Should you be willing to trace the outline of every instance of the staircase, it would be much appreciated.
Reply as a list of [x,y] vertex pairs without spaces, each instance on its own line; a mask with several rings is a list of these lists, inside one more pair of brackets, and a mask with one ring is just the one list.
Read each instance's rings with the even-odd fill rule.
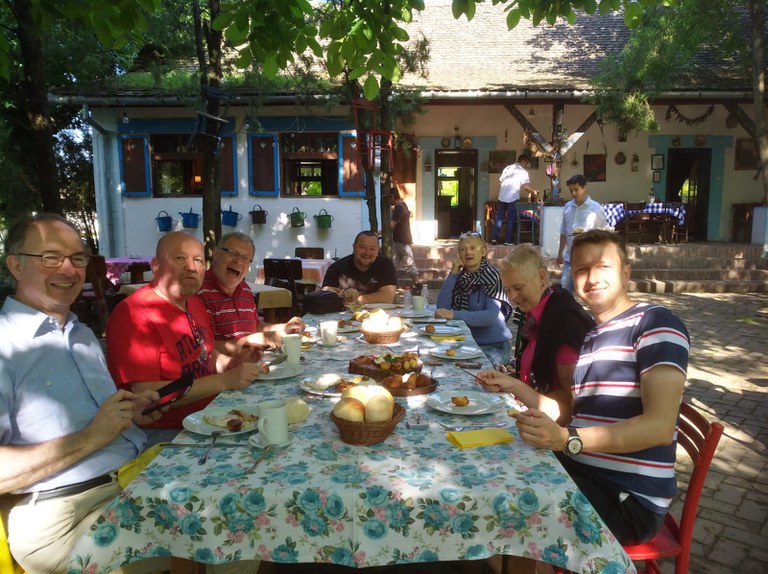
[[[768,293],[768,259],[761,258],[762,247],[758,245],[725,243],[690,243],[671,245],[652,244],[644,245],[628,245],[628,252],[633,266],[629,291],[655,293]],[[457,240],[440,240],[431,245],[413,245],[416,266],[420,269],[420,280],[428,282],[430,291],[436,294],[450,270],[452,261],[457,258]],[[488,254],[490,261],[496,264],[507,255],[512,248],[501,245],[488,246]],[[559,281],[560,272],[554,259],[547,260],[551,281]],[[399,286],[409,285],[410,281],[405,275],[399,273]]]

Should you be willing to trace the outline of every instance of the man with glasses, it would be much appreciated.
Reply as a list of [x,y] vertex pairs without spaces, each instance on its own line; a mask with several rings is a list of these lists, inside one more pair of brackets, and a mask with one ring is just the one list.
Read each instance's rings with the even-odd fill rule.
[[245,388],[263,371],[259,365],[250,361],[258,358],[260,352],[237,357],[228,356],[215,349],[213,333],[205,306],[195,295],[202,283],[205,267],[204,248],[197,238],[185,232],[172,232],[160,239],[152,262],[153,280],[118,304],[110,316],[107,326],[107,361],[109,369],[119,388],[127,388],[136,391],[147,389],[155,390],[183,376],[190,375],[195,379],[189,393],[169,409],[147,432],[150,443],[173,439],[186,415],[202,409],[221,391]]
[[116,389],[106,367],[101,346],[91,330],[79,322],[70,309],[82,289],[89,260],[77,230],[60,215],[43,213],[12,224],[6,237],[7,267],[16,282],[15,294],[7,298],[0,312],[0,493],[13,493],[21,495],[10,512],[8,527],[11,550],[18,563],[28,572],[62,573],[67,571],[70,550],[120,490],[115,471],[142,452],[147,438],[133,423],[151,423],[160,413],[142,417],[141,411],[159,396],[150,390],[139,393]]
[[250,236],[240,232],[232,232],[222,236],[214,252],[210,268],[206,272],[201,288],[197,293],[208,311],[215,341],[215,348],[223,353],[237,356],[251,344],[257,348],[265,344],[279,345],[282,334],[302,332],[306,327],[301,317],[293,317],[285,324],[271,324],[260,322],[253,293],[245,280],[255,253],[255,246]]

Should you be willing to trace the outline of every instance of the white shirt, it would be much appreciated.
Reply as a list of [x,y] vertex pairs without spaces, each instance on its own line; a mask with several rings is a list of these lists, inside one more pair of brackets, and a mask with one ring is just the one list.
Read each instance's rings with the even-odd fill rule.
[[587,196],[585,200],[581,205],[577,205],[574,199],[564,205],[560,234],[565,236],[567,241],[563,255],[564,261],[570,261],[570,252],[573,239],[573,231],[578,228],[585,230],[592,229],[604,229],[609,227],[601,204]]
[[508,166],[503,170],[499,180],[501,183],[498,199],[498,201],[508,203],[520,200],[520,193],[523,185],[530,183],[528,172],[519,163],[515,163]]

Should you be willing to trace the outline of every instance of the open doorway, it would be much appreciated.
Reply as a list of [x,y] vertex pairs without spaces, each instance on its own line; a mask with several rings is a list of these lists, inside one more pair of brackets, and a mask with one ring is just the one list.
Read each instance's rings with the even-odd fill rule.
[[707,219],[708,219],[712,153],[710,148],[670,148],[668,152],[668,162],[665,197],[665,201],[681,201],[686,203],[686,221],[688,228],[688,236],[690,241],[707,241]]
[[435,160],[436,175],[435,180],[435,216],[437,223],[437,239],[457,238],[461,233],[475,229],[476,198],[477,150],[437,150]]

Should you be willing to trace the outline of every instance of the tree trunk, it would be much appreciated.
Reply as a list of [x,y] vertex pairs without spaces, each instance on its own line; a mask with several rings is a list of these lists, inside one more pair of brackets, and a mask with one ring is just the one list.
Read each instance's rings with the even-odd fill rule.
[[760,158],[760,168],[757,175],[763,185],[763,205],[768,205],[768,128],[766,124],[765,103],[765,87],[766,77],[764,55],[764,43],[763,32],[765,25],[765,0],[751,0],[750,7],[752,31],[753,83],[753,88],[755,108],[755,130],[758,142]]
[[32,17],[29,0],[20,0],[12,4],[18,25],[17,32],[21,50],[26,96],[26,117],[30,134],[28,156],[34,159],[36,179],[35,183],[41,196],[42,210],[48,212],[62,213],[62,201],[59,194],[58,179],[58,171],[53,143],[51,120],[47,100],[47,85],[41,41]]
[[200,133],[195,136],[196,144],[202,155],[202,183],[203,205],[202,211],[203,223],[203,235],[206,257],[209,262],[212,257],[213,250],[221,234],[221,209],[220,168],[221,140],[220,135],[222,123],[213,119],[220,117],[220,89],[222,77],[221,51],[222,37],[220,32],[212,29],[210,23],[220,14],[220,4],[218,0],[208,0],[209,21],[203,22],[198,0],[193,3],[196,49],[200,74],[202,100],[205,104],[205,112],[209,117],[199,116]]
[[[391,176],[393,167],[390,163],[390,151],[383,150],[381,154],[380,187],[380,204],[382,223],[382,255],[393,258],[393,241],[391,224],[391,213],[390,192],[392,185],[392,180]],[[387,97],[391,94],[392,82],[382,77],[379,96],[381,103],[380,120],[381,130],[392,131],[391,106]],[[382,146],[386,143],[382,135]]]

